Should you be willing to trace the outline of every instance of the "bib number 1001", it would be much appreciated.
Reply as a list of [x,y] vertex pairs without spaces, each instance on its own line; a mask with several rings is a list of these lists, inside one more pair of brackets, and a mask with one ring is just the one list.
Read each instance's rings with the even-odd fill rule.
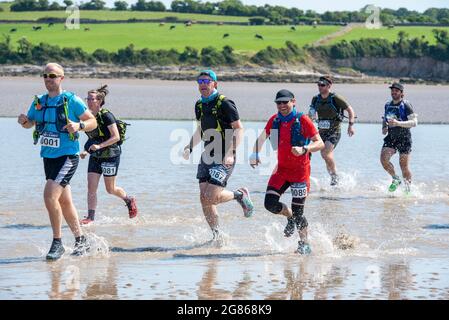
[[60,140],[59,136],[56,135],[54,136],[46,134],[45,134],[41,136],[40,141],[41,146],[49,147],[54,148],[59,148],[60,144]]

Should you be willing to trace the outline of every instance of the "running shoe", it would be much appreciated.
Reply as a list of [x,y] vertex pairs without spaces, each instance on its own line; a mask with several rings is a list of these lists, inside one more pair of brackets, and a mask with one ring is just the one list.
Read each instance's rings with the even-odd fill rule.
[[138,213],[138,210],[136,204],[136,200],[134,197],[130,197],[129,200],[126,205],[128,208],[129,214],[129,218],[131,219],[136,217]]
[[333,186],[337,186],[339,183],[339,178],[337,174],[333,174],[332,176],[331,174],[331,181],[330,185]]
[[220,233],[219,229],[215,228],[216,229],[212,229],[213,236],[212,243],[218,248],[220,248],[224,246],[224,238],[222,234]]
[[46,260],[57,260],[61,258],[65,251],[64,247],[61,240],[53,240],[51,247],[46,257]]
[[295,222],[293,217],[289,217],[291,218],[287,218],[287,224],[284,230],[284,233],[285,237],[289,237],[292,236],[295,230]]
[[249,192],[247,188],[241,188],[236,191],[240,191],[242,193],[242,197],[236,199],[238,202],[242,207],[244,214],[245,218],[246,216],[247,218],[252,216],[254,212],[254,206],[250,198]]
[[81,256],[85,254],[89,251],[91,246],[89,242],[85,236],[81,236],[79,240],[75,241],[75,243],[73,251],[71,254],[73,256]]
[[391,184],[390,185],[388,190],[391,192],[392,192],[396,191],[398,186],[401,184],[401,180],[399,178],[395,177],[394,177]]
[[310,245],[306,243],[303,241],[298,241],[298,247],[297,252],[302,255],[307,255],[311,254],[311,249]]

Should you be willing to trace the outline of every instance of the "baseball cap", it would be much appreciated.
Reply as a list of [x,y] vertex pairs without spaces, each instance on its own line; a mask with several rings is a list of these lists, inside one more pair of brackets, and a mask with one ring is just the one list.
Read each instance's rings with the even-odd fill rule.
[[215,72],[209,69],[210,70],[202,70],[198,76],[197,78],[198,78],[203,75],[209,76],[213,81],[217,81],[217,77]]
[[390,89],[394,88],[399,90],[402,91],[404,90],[404,86],[400,83],[399,82],[395,82],[389,87]]
[[276,95],[275,102],[282,102],[289,101],[295,98],[293,93],[288,90],[284,89],[278,91]]

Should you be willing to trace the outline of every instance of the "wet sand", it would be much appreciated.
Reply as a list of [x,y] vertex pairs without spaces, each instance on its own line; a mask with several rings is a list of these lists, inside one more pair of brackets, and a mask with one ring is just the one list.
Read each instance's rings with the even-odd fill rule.
[[[88,90],[96,88],[101,84],[109,84],[111,92],[107,99],[107,105],[118,116],[129,119],[164,119],[177,120],[194,118],[194,103],[199,97],[195,81],[186,81],[107,79],[69,79],[65,80],[64,89],[73,91],[82,97],[86,96]],[[313,96],[317,94],[316,84],[269,83],[219,82],[219,90],[235,102],[239,108],[240,115],[243,120],[265,121],[275,111],[274,99],[275,93],[282,88],[288,89],[295,93],[300,111],[307,111]],[[385,102],[390,98],[388,84],[336,84],[333,89],[344,96],[354,108],[358,117],[357,122],[379,123],[381,119]],[[447,98],[448,86],[438,85],[411,85],[406,85],[406,98],[410,101],[419,117],[420,123],[449,123],[449,102]],[[14,117],[27,110],[35,94],[41,94],[44,89],[42,79],[29,77],[19,78],[0,78],[0,86],[2,93],[2,98],[0,102],[0,117]]]

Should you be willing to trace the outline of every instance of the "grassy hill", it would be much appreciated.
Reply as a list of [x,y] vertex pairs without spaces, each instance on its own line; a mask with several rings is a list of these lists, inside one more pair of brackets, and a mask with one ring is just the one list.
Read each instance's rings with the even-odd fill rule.
[[[33,31],[32,26],[37,24],[8,24],[0,24],[0,34],[9,34],[14,45],[18,39],[25,37],[32,43],[44,42],[62,47],[80,47],[88,52],[92,52],[99,48],[114,51],[133,43],[136,48],[165,49],[175,48],[181,50],[188,46],[200,49],[209,46],[213,46],[221,49],[224,45],[229,45],[239,52],[255,52],[270,45],[277,48],[283,47],[287,39],[300,46],[311,43],[328,34],[336,31],[341,27],[331,26],[320,26],[316,28],[308,26],[299,26],[296,31],[291,31],[289,26],[265,26],[197,25],[187,27],[182,24],[167,24],[160,26],[156,23],[93,24],[81,24],[81,30],[65,30],[63,24],[56,24],[51,27],[41,24],[43,30]],[[263,36],[263,40],[256,38],[256,34]],[[9,32],[13,28],[18,30],[13,33]],[[172,25],[177,27],[170,31]],[[230,35],[223,39],[224,34]],[[89,27],[89,31],[84,30]]]
[[404,27],[400,27],[395,27],[391,29],[385,27],[378,29],[355,28],[341,37],[337,37],[332,40],[329,44],[334,44],[340,41],[344,40],[349,41],[354,40],[358,40],[362,38],[381,38],[393,41],[397,39],[397,34],[401,31],[408,33],[410,38],[420,37],[424,36],[427,41],[431,44],[435,44],[435,40],[432,31],[434,29],[443,29],[449,32],[449,27],[434,27],[416,26]]

